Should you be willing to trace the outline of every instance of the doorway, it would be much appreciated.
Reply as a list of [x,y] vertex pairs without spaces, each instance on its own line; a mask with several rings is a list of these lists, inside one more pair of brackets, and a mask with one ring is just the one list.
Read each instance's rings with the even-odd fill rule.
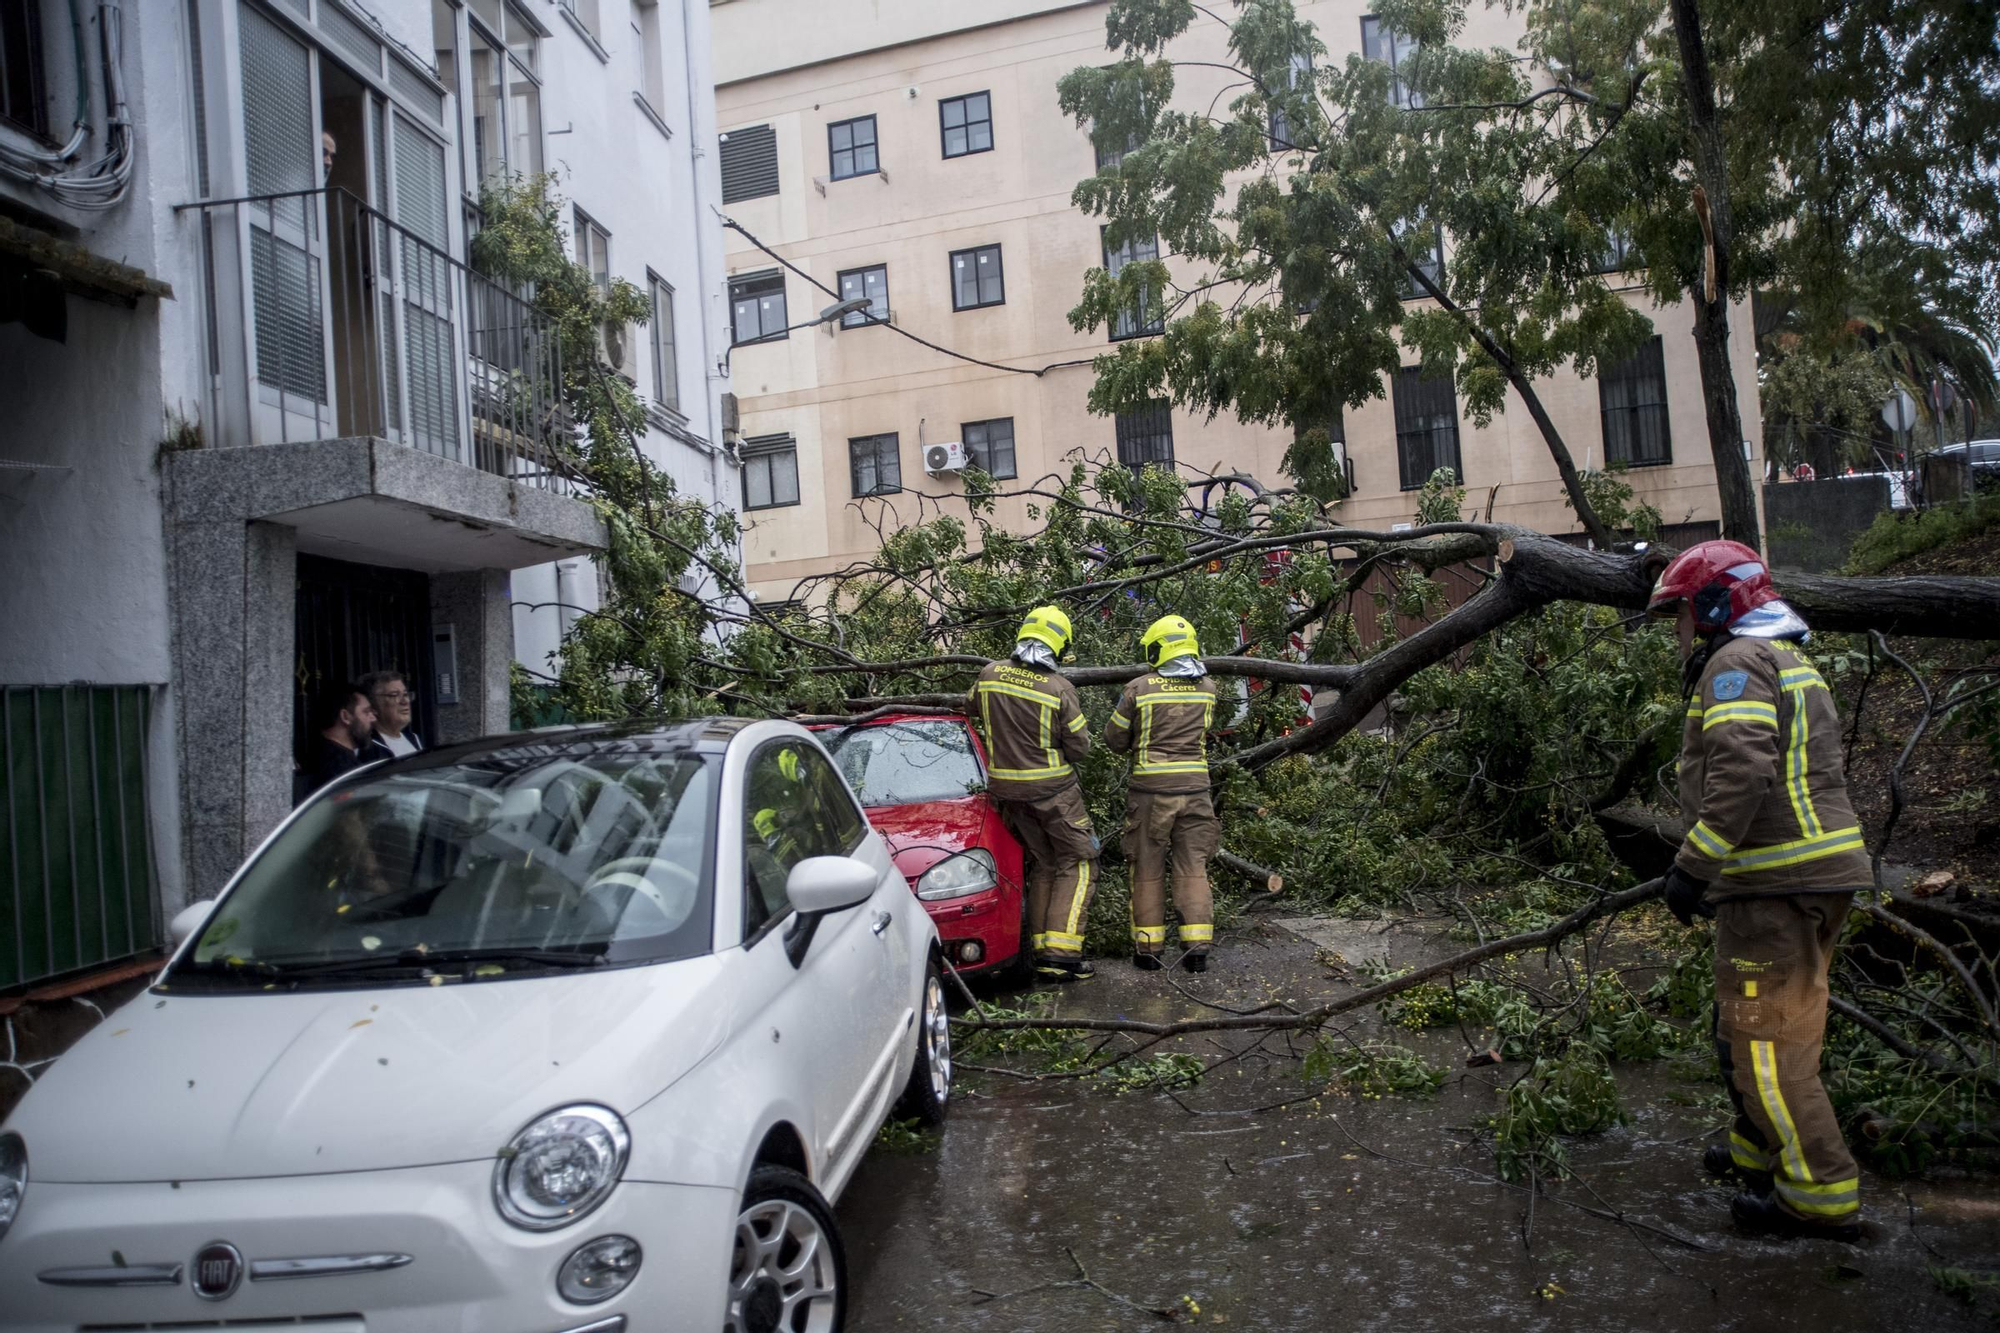
[[375,671],[392,670],[405,673],[416,696],[412,724],[424,745],[435,744],[438,734],[433,670],[429,576],[419,572],[300,554],[297,558],[295,630],[294,754],[307,754],[312,706],[323,691]]

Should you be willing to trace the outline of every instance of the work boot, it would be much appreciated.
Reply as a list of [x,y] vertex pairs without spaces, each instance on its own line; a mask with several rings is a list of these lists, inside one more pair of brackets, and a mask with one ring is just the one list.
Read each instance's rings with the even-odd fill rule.
[[1072,959],[1053,957],[1040,960],[1035,968],[1037,979],[1058,984],[1065,984],[1092,979],[1095,972],[1088,961],[1080,958]]
[[1752,1235],[1829,1240],[1852,1244],[1862,1240],[1862,1229],[1858,1221],[1813,1224],[1783,1209],[1772,1196],[1746,1191],[1737,1194],[1732,1201],[1730,1210],[1732,1219],[1738,1228]]
[[1180,964],[1183,969],[1191,973],[1206,973],[1208,961],[1207,953],[1191,952],[1184,955]]
[[1770,1173],[1754,1171],[1737,1166],[1728,1143],[1717,1143],[1709,1146],[1703,1153],[1702,1165],[1707,1174],[1717,1179],[1736,1178],[1749,1192],[1768,1197],[1773,1191],[1773,1179]]
[[1135,952],[1132,957],[1132,962],[1135,969],[1142,971],[1158,971],[1163,969],[1163,962],[1159,955],[1150,953]]

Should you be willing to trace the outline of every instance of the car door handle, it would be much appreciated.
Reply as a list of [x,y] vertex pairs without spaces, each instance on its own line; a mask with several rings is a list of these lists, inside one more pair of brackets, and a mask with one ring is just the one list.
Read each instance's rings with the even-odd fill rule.
[[882,935],[892,923],[893,919],[892,913],[888,911],[880,911],[874,915],[870,931],[878,936]]

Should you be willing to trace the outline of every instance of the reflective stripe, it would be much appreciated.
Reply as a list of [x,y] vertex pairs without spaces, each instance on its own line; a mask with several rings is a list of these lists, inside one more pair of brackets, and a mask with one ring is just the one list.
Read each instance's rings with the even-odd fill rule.
[[[1208,769],[1205,756],[1207,728],[1212,717],[1213,696],[1203,691],[1182,693],[1158,692],[1137,696],[1136,701],[1140,713],[1141,729],[1136,748],[1133,776],[1184,773],[1207,773]],[[1198,742],[1202,758],[1195,760],[1173,761],[1154,761],[1150,758],[1153,710],[1162,705],[1198,705],[1204,708],[1203,733]]]
[[1788,794],[1801,835],[1814,838],[1826,831],[1819,822],[1810,797],[1807,770],[1808,715],[1803,698],[1794,698],[1790,741],[1785,758]]
[[1730,1137],[1730,1148],[1732,1160],[1737,1166],[1750,1170],[1767,1173],[1771,1170],[1772,1160],[1771,1155],[1752,1143],[1742,1135],[1732,1130]]
[[1702,820],[1697,820],[1688,835],[1690,841],[1694,842],[1698,849],[1711,857],[1720,859],[1727,856],[1732,849],[1732,845],[1718,836]]
[[1780,673],[1781,688],[1787,691],[1801,691],[1815,687],[1823,689],[1828,688],[1827,683],[1815,667],[1783,668]]
[[1084,942],[1083,935],[1074,933],[1050,931],[1043,936],[1045,947],[1052,950],[1065,948],[1080,950]]
[[1699,720],[1703,715],[1703,708],[1701,704],[1697,703],[1691,703],[1686,711],[1686,718]]
[[1205,761],[1168,761],[1139,763],[1133,770],[1134,775],[1146,775],[1176,773],[1205,773],[1209,770]]
[[1157,944],[1164,943],[1168,929],[1163,925],[1155,926],[1143,926],[1133,925],[1132,930],[1132,938],[1137,943],[1152,943]]
[[1824,1185],[1796,1183],[1781,1176],[1774,1180],[1775,1191],[1790,1210],[1815,1217],[1835,1218],[1856,1212],[1859,1208],[1858,1179]]
[[1759,723],[1777,729],[1777,714],[1775,705],[1756,701],[1735,701],[1711,706],[1703,711],[1702,731],[1727,722],[1738,721]]
[[[1066,921],[1066,933],[1063,938],[1074,938],[1077,946],[1081,947],[1082,914],[1087,900],[1092,862],[1087,860],[1079,863],[1077,880]],[[1049,932],[1052,939],[1057,938],[1057,932]]]
[[1034,932],[1030,938],[1030,948],[1037,953],[1043,950],[1047,935],[1043,932]]
[[1179,940],[1184,943],[1195,943],[1212,941],[1214,934],[1213,924],[1183,924],[1178,927]]
[[1866,842],[1858,826],[1771,846],[1746,849],[1729,854],[1721,870],[1724,875],[1736,875],[1794,865],[1852,850],[1864,850]]
[[1131,725],[1131,720],[1124,716],[1122,712],[1114,711],[1109,721],[1116,726],[1129,729]]
[[1784,1167],[1782,1178],[1793,1184],[1809,1184],[1812,1179],[1795,1126],[1779,1086],[1773,1042],[1752,1040],[1750,1047],[1754,1075],[1761,1102],[1779,1140],[1779,1156]]
[[1068,725],[1068,730],[1072,732],[1083,730],[1087,724],[1087,720],[1084,715],[1080,714]]
[[1746,979],[1743,983],[1743,998],[1758,998],[1758,982],[1754,979]]
[[992,768],[988,770],[990,778],[1021,781],[1071,775],[1073,767],[1065,762],[1060,764],[1038,769],[1027,770]]
[[976,687],[981,694],[998,693],[1025,699],[1045,708],[1058,708],[1062,702],[1059,698],[1021,686],[995,681],[980,681]]

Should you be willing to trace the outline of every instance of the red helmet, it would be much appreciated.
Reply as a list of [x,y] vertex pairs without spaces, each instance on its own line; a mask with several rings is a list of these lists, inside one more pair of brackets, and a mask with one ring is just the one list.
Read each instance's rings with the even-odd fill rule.
[[1647,606],[1650,614],[1670,613],[1684,599],[1692,604],[1698,628],[1707,633],[1723,629],[1751,610],[1778,599],[1762,557],[1746,545],[1730,540],[1715,540],[1697,544],[1676,556],[1662,571]]

